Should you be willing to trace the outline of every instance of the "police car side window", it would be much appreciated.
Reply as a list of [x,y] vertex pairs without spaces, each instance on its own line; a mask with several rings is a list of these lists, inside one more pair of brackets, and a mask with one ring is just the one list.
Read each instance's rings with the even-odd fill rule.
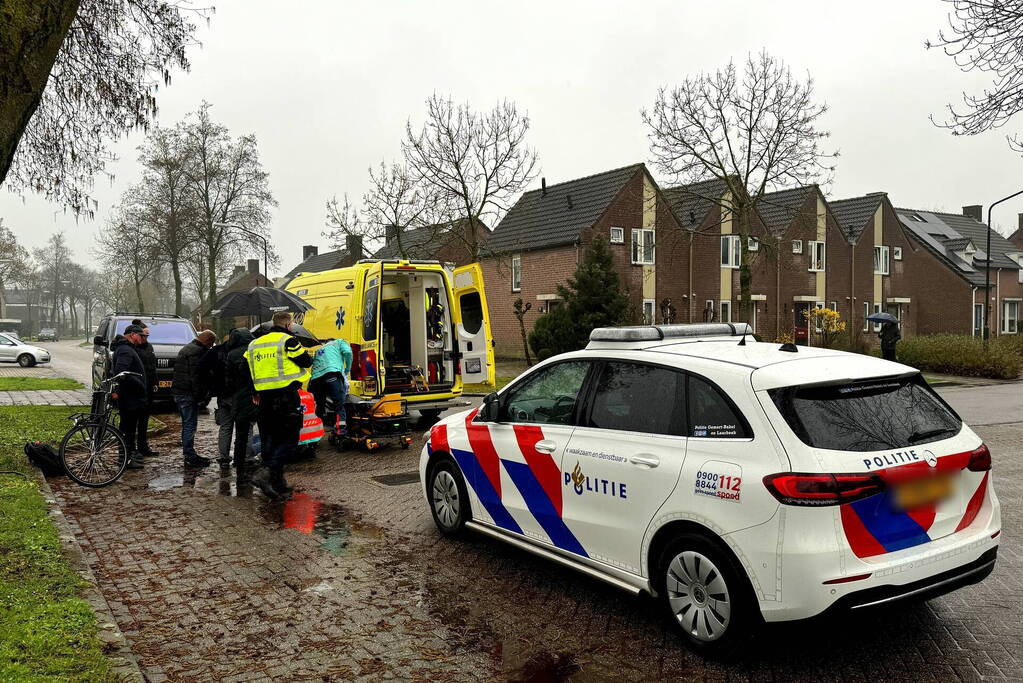
[[588,426],[596,428],[680,436],[685,434],[684,374],[667,368],[627,362],[606,362],[601,370],[593,397]]
[[572,424],[580,391],[590,366],[590,361],[570,361],[557,364],[537,371],[520,385],[510,388],[502,406],[500,422],[552,424]]
[[725,438],[748,438],[752,436],[744,419],[737,413],[732,404],[714,385],[699,377],[690,375],[688,381],[688,396],[689,427],[688,434],[692,437]]

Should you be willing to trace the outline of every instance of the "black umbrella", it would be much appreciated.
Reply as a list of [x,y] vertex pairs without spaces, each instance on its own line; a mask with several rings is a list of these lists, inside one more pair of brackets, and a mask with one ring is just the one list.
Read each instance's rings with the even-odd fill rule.
[[302,313],[314,308],[299,297],[282,289],[258,286],[242,292],[231,292],[224,295],[213,306],[212,314],[220,317],[227,318],[239,316],[253,316],[264,318],[281,311],[289,311],[293,313]]
[[[319,346],[322,342],[317,339],[314,335],[301,325],[293,322],[290,327],[289,333],[300,341],[304,346],[308,347]],[[269,332],[273,325],[272,321],[266,321],[255,326],[250,330],[257,338]]]
[[899,322],[898,318],[886,312],[876,312],[869,315],[864,318],[868,321],[879,323],[892,322],[898,324]]

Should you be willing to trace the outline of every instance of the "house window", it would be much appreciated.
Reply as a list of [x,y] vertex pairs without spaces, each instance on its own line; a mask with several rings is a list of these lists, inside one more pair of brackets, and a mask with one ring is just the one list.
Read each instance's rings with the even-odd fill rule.
[[513,292],[519,292],[521,288],[521,255],[513,255],[511,261],[511,287]]
[[651,325],[655,323],[655,300],[651,299],[644,299],[642,304],[643,308],[643,320],[644,324]]
[[974,336],[982,336],[982,332],[984,325],[984,304],[980,303],[975,303],[973,306],[973,332]]
[[759,250],[759,239],[754,237],[748,237],[748,251],[754,252]]
[[[873,312],[878,313],[882,312],[882,303],[873,303]],[[874,323],[873,328],[875,333],[881,331],[881,323]]]
[[740,237],[736,235],[725,235],[721,237],[721,266],[729,268],[739,268],[741,263],[741,244]]
[[632,264],[651,265],[655,263],[655,232],[651,229],[632,229]]
[[874,274],[887,275],[889,274],[889,248],[886,246],[874,246]]
[[898,246],[894,246],[892,249],[892,256],[893,260],[900,261],[902,260],[902,247]]
[[871,312],[870,307],[870,302],[864,302],[863,306],[864,310],[863,315],[864,317],[862,330],[865,332],[869,332],[869,322],[867,319]]
[[732,322],[731,313],[731,301],[722,300],[720,304],[720,322]]
[[803,250],[803,245],[802,240],[792,240],[792,254],[802,254]]
[[810,260],[810,264],[808,270],[814,272],[826,271],[826,243],[822,241],[808,241]]
[[620,227],[610,227],[610,243],[615,244],[624,244],[624,228]]
[[1003,301],[1003,305],[1002,326],[1001,331],[1005,334],[1015,334],[1019,332],[1019,321],[1020,301]]
[[838,306],[836,301],[833,301],[829,303],[829,308],[833,311],[837,312],[838,310]]
[[706,300],[704,312],[704,322],[715,322],[715,300]]

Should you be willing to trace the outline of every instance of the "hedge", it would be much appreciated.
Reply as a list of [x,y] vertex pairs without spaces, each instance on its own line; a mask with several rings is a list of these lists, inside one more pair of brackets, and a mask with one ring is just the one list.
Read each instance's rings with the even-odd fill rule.
[[897,361],[912,366],[922,371],[964,376],[973,376],[1000,379],[1017,379],[1023,370],[1023,340],[1004,337],[992,338],[986,351],[981,339],[966,335],[939,334],[913,337],[901,340],[897,347]]

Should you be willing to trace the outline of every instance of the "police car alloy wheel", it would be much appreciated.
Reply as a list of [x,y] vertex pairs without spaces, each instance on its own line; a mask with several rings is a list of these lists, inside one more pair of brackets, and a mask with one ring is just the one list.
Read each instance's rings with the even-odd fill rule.
[[433,518],[438,528],[445,534],[454,535],[461,531],[468,517],[468,499],[463,481],[460,473],[452,461],[445,459],[436,464],[432,470],[429,482],[429,496]]

